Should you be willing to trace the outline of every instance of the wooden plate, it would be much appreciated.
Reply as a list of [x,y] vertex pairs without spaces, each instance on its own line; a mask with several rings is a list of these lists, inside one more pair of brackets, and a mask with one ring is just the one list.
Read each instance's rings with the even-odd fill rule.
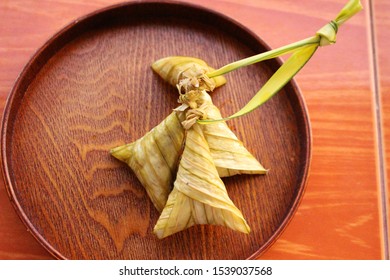
[[[153,61],[169,55],[195,56],[203,59],[216,68],[238,59],[268,50],[267,45],[257,36],[238,23],[222,15],[204,8],[172,2],[141,2],[136,1],[109,7],[86,16],[72,23],[50,39],[31,59],[17,80],[7,102],[2,125],[2,150],[3,170],[8,192],[19,216],[36,239],[57,258],[74,259],[240,259],[257,257],[273,243],[292,218],[302,197],[309,169],[311,140],[309,122],[303,99],[295,83],[291,82],[276,96],[256,111],[246,116],[229,122],[230,127],[265,167],[271,169],[267,175],[247,176],[236,176],[224,179],[229,196],[243,213],[252,230],[249,235],[214,226],[196,226],[160,241],[151,233],[159,215],[150,202],[143,188],[129,168],[109,155],[109,149],[138,139],[165,118],[177,104],[177,90],[161,80],[150,68]],[[227,75],[228,83],[212,93],[213,100],[226,117],[242,107],[280,65],[279,59],[238,70]]]

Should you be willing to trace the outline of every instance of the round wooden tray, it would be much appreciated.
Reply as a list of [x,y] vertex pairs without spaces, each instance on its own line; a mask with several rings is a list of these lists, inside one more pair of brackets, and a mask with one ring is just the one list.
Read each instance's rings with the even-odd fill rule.
[[[252,230],[248,235],[217,226],[196,226],[162,240],[157,239],[152,232],[159,215],[149,200],[142,186],[128,167],[110,156],[108,151],[112,148],[138,139],[165,118],[177,104],[177,90],[161,80],[149,67],[155,60],[171,55],[197,56],[216,68],[228,63],[269,49],[263,41],[240,24],[216,12],[195,6],[166,1],[152,2],[136,1],[112,6],[86,16],[70,24],[52,38],[34,55],[17,80],[10,94],[4,113],[1,136],[3,169],[7,190],[19,216],[36,239],[57,258],[64,259],[240,259],[257,257],[272,244],[291,220],[303,195],[309,168],[311,153],[311,138],[309,120],[303,99],[295,83],[288,83],[281,92],[257,110],[241,118],[229,121],[229,125],[249,150],[270,172],[266,175],[233,176],[224,180],[229,195],[237,207],[241,210]],[[249,100],[280,65],[279,59],[237,70],[225,76],[229,82],[212,93],[213,100],[224,116],[234,113]]]

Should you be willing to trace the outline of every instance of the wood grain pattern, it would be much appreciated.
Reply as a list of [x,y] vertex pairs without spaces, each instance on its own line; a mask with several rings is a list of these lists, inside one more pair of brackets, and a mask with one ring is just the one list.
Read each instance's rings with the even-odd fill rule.
[[[307,101],[313,132],[313,157],[309,183],[301,207],[283,234],[262,258],[277,259],[383,259],[383,239],[381,226],[377,174],[378,170],[375,159],[378,155],[375,145],[376,141],[373,116],[373,92],[371,86],[372,71],[370,64],[371,41],[367,36],[371,21],[367,8],[368,1],[362,1],[365,9],[340,30],[336,45],[321,49],[297,77],[298,83]],[[93,1],[20,1],[0,1],[0,15],[4,23],[0,29],[0,100],[2,106],[18,74],[35,50],[64,25],[84,14],[113,3],[107,0]],[[230,16],[249,28],[274,48],[309,36],[336,14],[345,1],[341,0],[325,1],[302,0],[298,1],[232,0],[191,0],[183,2],[197,3]],[[0,258],[13,259],[50,258],[49,254],[36,243],[17,217],[8,199],[4,188],[0,188]],[[381,84],[385,90],[386,70],[389,65],[386,53],[388,42],[387,37],[388,17],[386,1],[377,0],[376,21],[381,31],[376,34],[379,44]],[[389,102],[382,90],[382,105],[387,119]],[[24,22],[35,22],[30,25]]]
[[[273,166],[268,176],[236,176],[225,180],[232,198],[244,214],[252,229],[251,234],[247,235],[227,231],[220,227],[194,227],[161,241],[151,233],[159,214],[153,207],[139,183],[125,165],[119,163],[109,156],[109,149],[138,139],[165,118],[176,105],[176,89],[162,82],[150,69],[152,62],[162,57],[176,54],[199,57],[218,67],[233,61],[265,50],[263,45],[244,30],[224,19],[203,10],[168,3],[164,4],[135,4],[123,5],[106,10],[70,26],[38,52],[15,86],[5,112],[3,136],[4,166],[9,177],[8,188],[23,219],[37,239],[56,257],[74,259],[239,259],[259,254],[279,234],[294,212],[304,188],[310,156],[310,143],[309,126],[304,106],[294,85],[289,85],[264,107],[245,118],[231,122],[239,137],[266,166]],[[230,114],[241,107],[278,66],[274,60],[258,66],[249,67],[229,76],[227,85],[213,93],[215,104],[225,104],[221,107],[223,114]],[[244,129],[256,125],[257,129]]]
[[[368,58],[370,49],[364,43],[369,41],[366,24],[369,16],[366,9],[339,30],[337,44],[329,48],[323,48],[296,78],[307,100],[313,131],[313,159],[308,189],[298,213],[286,232],[264,258],[333,259],[382,259],[382,230],[380,226],[379,194],[376,175],[375,146],[375,138],[372,115],[372,94],[370,86],[370,67]],[[336,6],[342,6],[343,0],[324,6],[325,13],[331,10],[337,10]],[[315,26],[321,26],[322,18],[313,21]],[[365,7],[368,3],[362,2]]]
[[382,187],[383,199],[386,203],[382,208],[384,213],[382,213],[384,236],[387,231],[387,240],[385,235],[386,248],[384,253],[389,259],[390,255],[390,187],[388,183],[390,176],[390,98],[389,94],[390,90],[390,59],[386,50],[390,43],[390,35],[388,31],[390,27],[390,21],[388,15],[390,11],[390,4],[386,1],[379,0],[374,2],[372,6],[372,11],[374,18],[372,31],[375,39],[375,63],[373,70],[375,70],[375,80],[377,87],[375,87],[377,94],[381,117],[383,122],[379,129],[381,129],[381,141],[383,152],[383,169],[385,172],[383,175],[383,183]]

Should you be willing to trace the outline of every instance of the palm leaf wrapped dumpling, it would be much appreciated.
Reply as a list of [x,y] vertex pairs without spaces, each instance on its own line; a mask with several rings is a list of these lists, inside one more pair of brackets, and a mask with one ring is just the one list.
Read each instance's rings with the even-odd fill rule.
[[245,233],[249,233],[250,229],[241,212],[234,204],[229,197],[223,182],[220,178],[211,156],[209,148],[200,125],[195,124],[187,132],[184,150],[182,155],[173,189],[168,198],[168,200],[154,228],[154,232],[158,238],[163,238],[197,224],[202,224],[221,225]]
[[[220,177],[226,177],[238,174],[266,174],[267,171],[250,152],[246,149],[242,143],[231,130],[225,122],[219,122],[202,125],[202,129],[206,140],[209,146],[211,155],[219,173]],[[222,119],[220,111],[212,102],[211,96],[204,91],[202,91],[202,102],[207,104],[205,111],[208,119]]]
[[[210,148],[211,155],[217,168],[220,177],[226,177],[241,174],[265,174],[267,171],[249,151],[244,147],[242,143],[231,130],[225,122],[202,125],[202,128]],[[204,61],[197,58],[178,56],[173,56],[160,59],[152,65],[153,70],[157,72],[163,79],[173,85],[179,85],[185,81],[189,77],[196,77],[201,80],[198,84],[198,87],[194,86],[198,92],[202,93],[202,103],[210,104],[206,108],[206,114],[208,119],[223,119],[219,110],[212,102],[212,99],[206,91],[212,91],[213,89],[226,83],[226,79],[222,76],[209,79],[204,74],[213,71],[213,68],[207,65]]]
[[[178,56],[169,56],[156,61],[152,64],[152,68],[161,78],[169,83],[175,87],[181,83],[186,82],[187,79],[192,79],[198,76],[214,70],[212,67],[208,66],[206,62],[200,59],[192,57]],[[223,85],[226,83],[226,79],[222,76],[217,77],[209,79],[205,76],[203,77],[207,79],[203,85],[198,85],[200,86],[200,90],[204,89],[212,91],[215,88]],[[194,80],[194,87],[196,82],[195,80]]]
[[152,202],[160,213],[165,205],[176,175],[179,157],[183,146],[184,136],[184,130],[181,124],[181,117],[182,113],[178,112],[172,112],[168,117],[144,136],[136,141],[110,150],[111,155],[124,162],[131,168],[145,189]]
[[[168,198],[177,170],[177,165],[182,148],[182,144],[184,140],[185,131],[181,124],[185,118],[183,112],[175,111],[156,127],[143,137],[132,143],[111,149],[111,154],[118,159],[128,164],[146,190],[157,210],[161,212]],[[262,174],[266,172],[261,165],[246,149],[224,122],[201,126],[209,143],[211,154],[220,177],[231,176],[237,174]],[[181,57],[168,57],[153,63],[153,69],[166,79],[168,74],[174,73],[179,78],[187,77],[187,75],[196,75],[213,69],[203,61],[195,58]],[[196,92],[202,93],[200,103],[207,103],[206,109],[206,115],[213,119],[221,118],[218,108],[213,105],[210,97],[205,90],[201,91],[202,83],[209,90],[215,87],[216,82],[218,87],[227,81],[223,78],[209,81],[203,74],[200,87],[196,87]],[[198,74],[188,71],[194,64],[197,70],[202,69]],[[171,79],[171,83],[180,82],[175,79]]]

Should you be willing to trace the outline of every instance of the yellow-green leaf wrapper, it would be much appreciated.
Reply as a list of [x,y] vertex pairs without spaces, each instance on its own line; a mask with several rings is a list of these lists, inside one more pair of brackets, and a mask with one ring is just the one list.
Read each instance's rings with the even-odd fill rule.
[[184,137],[184,131],[181,125],[181,120],[176,112],[173,112],[163,121],[144,136],[136,141],[132,143],[115,148],[111,150],[111,155],[128,164],[144,187],[154,206],[161,212],[164,207],[176,176],[179,154],[182,149]]
[[[210,149],[211,156],[217,168],[220,177],[226,177],[238,174],[265,174],[267,171],[251,153],[245,148],[243,144],[231,130],[225,122],[219,122],[217,123],[211,123],[207,125],[202,125],[201,128],[203,132]],[[222,117],[219,109],[213,104],[210,95],[203,91],[202,101],[207,104],[205,111],[208,119],[221,119]]]
[[154,228],[154,232],[158,238],[163,238],[188,228],[196,224],[205,224],[225,226],[234,230],[245,233],[249,233],[250,229],[241,212],[234,204],[229,197],[225,187],[219,176],[211,156],[209,148],[202,131],[199,125],[195,124],[192,128],[187,131],[185,146],[180,162],[174,187],[168,198],[168,200]]
[[[176,87],[176,86],[183,77],[186,71],[188,71],[193,65],[197,65],[207,73],[216,70],[211,67],[204,61],[200,59],[192,57],[180,56],[169,56],[155,61],[152,65],[152,69],[164,80]],[[215,84],[215,87],[220,87],[226,83],[226,79],[222,76],[219,76],[212,79]]]

